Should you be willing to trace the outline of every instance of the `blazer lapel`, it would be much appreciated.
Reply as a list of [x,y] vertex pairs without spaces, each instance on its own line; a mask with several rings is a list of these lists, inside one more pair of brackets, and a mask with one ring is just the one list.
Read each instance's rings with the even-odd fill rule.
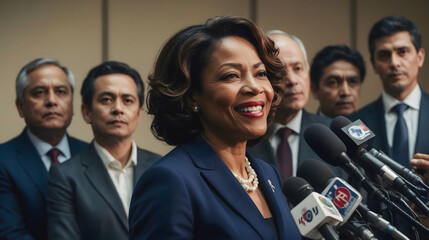
[[272,233],[269,227],[263,227],[266,223],[256,206],[240,184],[235,178],[229,169],[211,148],[201,137],[197,137],[196,141],[190,144],[181,145],[185,148],[197,167],[201,169],[202,176],[208,184],[212,186],[215,192],[233,209],[246,221],[251,225],[260,236],[267,236]]
[[314,158],[315,154],[311,148],[310,148],[305,140],[304,135],[304,133],[306,129],[311,123],[308,118],[309,116],[307,112],[303,109],[302,110],[301,126],[300,131],[301,131],[299,135],[299,145],[297,162],[298,166],[302,161]]
[[115,213],[124,228],[128,231],[128,226],[127,217],[121,200],[106,169],[101,159],[96,152],[93,143],[82,156],[82,164],[86,167],[85,174],[89,181],[99,194],[103,197],[106,202]]
[[417,139],[416,137],[415,153],[429,153],[428,145],[429,139],[428,135],[429,131],[429,108],[428,110],[429,102],[429,97],[426,93],[422,91],[422,95],[421,99],[419,117],[418,124]]
[[381,97],[376,101],[375,106],[375,112],[369,115],[371,115],[374,122],[374,129],[371,130],[377,129],[378,130],[378,134],[376,134],[375,140],[374,147],[384,152],[389,155],[391,155],[391,150],[388,144],[387,137],[387,133],[385,124],[384,109],[382,98]]
[[140,161],[140,159],[138,159],[138,163],[137,166],[134,167],[133,178],[133,190],[135,186],[140,178],[140,177],[143,173],[145,170],[145,168],[139,163]]
[[[258,174],[259,183],[259,187],[263,193],[266,201],[268,205],[275,220],[278,230],[279,236],[287,236],[288,234],[284,232],[286,224],[284,220],[285,209],[281,208],[283,205],[276,196],[283,195],[282,189],[273,187],[275,182],[279,181],[280,177],[276,179],[274,175],[267,173],[253,158],[249,157],[249,160],[254,169]],[[281,198],[280,201],[282,200],[286,201],[286,198]]]
[[133,190],[134,188],[144,171],[150,167],[150,166],[147,162],[145,154],[146,153],[139,148],[137,148],[137,164],[134,168],[133,181]]
[[26,131],[26,127],[19,137],[19,141],[17,145],[15,150],[18,156],[17,160],[27,174],[37,187],[41,193],[41,194],[45,199],[48,184],[49,176],[48,172],[45,167],[36,149],[27,135]]

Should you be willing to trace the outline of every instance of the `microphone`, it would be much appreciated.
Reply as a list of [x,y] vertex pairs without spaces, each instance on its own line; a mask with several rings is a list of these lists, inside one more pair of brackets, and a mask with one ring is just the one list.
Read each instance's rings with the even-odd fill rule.
[[313,123],[304,131],[304,137],[307,143],[312,149],[316,153],[326,162],[334,166],[340,166],[362,187],[369,193],[369,197],[373,196],[375,201],[384,202],[389,208],[393,209],[407,220],[426,234],[429,234],[429,229],[416,220],[390,200],[377,188],[360,172],[355,164],[351,160],[346,153],[347,149],[343,142],[327,127],[319,123]]
[[[356,218],[355,209],[363,216],[363,218],[373,226],[390,235],[393,239],[400,240],[408,240],[410,239],[379,215],[371,211],[365,205],[361,203],[360,193],[346,182],[340,178],[336,177],[330,168],[323,162],[316,160],[309,160],[300,164],[297,170],[297,176],[301,177],[309,181],[317,192],[322,192],[323,195],[331,199],[345,221],[339,225],[341,225],[347,221],[352,215],[355,222]],[[372,232],[364,226],[354,229],[347,225],[347,228],[353,231],[362,239],[371,239],[373,236]],[[317,172],[313,170],[317,168]]]
[[384,153],[373,148],[368,152],[372,155],[388,166],[393,170],[412,184],[419,187],[423,188],[425,192],[429,190],[429,186],[426,185],[421,178],[412,172],[412,171],[398,163],[394,160]]
[[385,197],[383,194],[378,188],[374,187],[370,181],[359,171],[357,167],[346,153],[347,149],[343,142],[327,127],[319,123],[313,123],[306,129],[304,133],[304,137],[307,143],[312,149],[315,153],[319,155],[323,160],[331,165],[335,166],[339,166],[343,168],[359,185],[363,187],[367,190],[369,194],[375,194],[377,200],[382,201]]
[[[424,183],[422,179],[406,167],[403,166],[382,152],[373,148],[368,152],[372,155],[388,166],[408,181],[413,184],[420,187],[424,188],[425,190],[429,190],[429,187]],[[331,123],[330,127],[333,132],[337,134],[337,136],[341,138],[342,133],[339,131],[344,127],[352,123],[350,120],[342,116],[337,116]],[[364,137],[363,142],[359,142],[363,146],[356,146],[359,148],[365,148],[369,145],[372,145],[373,138],[375,135],[365,126],[367,131],[369,131],[370,136]],[[348,141],[346,137],[346,139],[342,139],[346,144],[348,148],[354,146],[354,144],[348,144],[347,145]],[[358,149],[355,149],[354,152],[358,152]],[[354,130],[360,131],[358,128]],[[356,143],[355,139],[352,141]]]
[[339,240],[339,238],[333,227],[343,220],[340,214],[329,199],[315,192],[311,185],[304,179],[297,177],[288,177],[283,184],[283,193],[294,207],[291,211],[291,213],[298,228],[302,236],[313,239],[319,239],[324,238],[327,240]]
[[364,167],[365,169],[373,174],[378,174],[392,184],[393,188],[402,194],[408,199],[414,203],[423,211],[425,215],[429,216],[429,209],[423,201],[409,188],[404,180],[385,164],[380,161],[375,157],[367,152],[365,148],[375,135],[359,120],[352,122],[345,117],[339,116],[332,120],[331,125],[331,129],[347,146],[348,152],[358,161],[360,166]]

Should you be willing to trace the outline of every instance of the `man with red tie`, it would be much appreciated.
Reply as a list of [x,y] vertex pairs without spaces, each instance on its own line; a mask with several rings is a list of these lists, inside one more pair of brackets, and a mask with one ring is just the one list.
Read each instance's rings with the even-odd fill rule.
[[[266,138],[251,148],[250,151],[254,156],[273,164],[277,166],[284,181],[289,176],[295,176],[297,171],[298,165],[303,161],[311,159],[320,159],[307,144],[304,138],[304,131],[311,123],[321,123],[327,125],[330,123],[330,119],[308,113],[304,108],[307,103],[310,91],[310,86],[309,65],[305,48],[301,40],[297,37],[278,30],[274,30],[267,33],[279,49],[279,57],[285,66],[287,73],[285,77],[285,88],[282,102],[279,107],[275,112],[274,121],[269,127],[267,131]],[[342,172],[336,168],[334,170],[338,175]]]
[[18,137],[0,145],[0,239],[46,239],[46,194],[49,176],[48,172],[52,164],[62,163],[88,145],[83,142],[67,135],[66,130],[70,124],[73,113],[72,97],[74,88],[74,77],[70,70],[62,65],[56,60],[48,58],[40,58],[30,62],[21,69],[16,80],[16,105],[19,115],[26,121],[26,127]]

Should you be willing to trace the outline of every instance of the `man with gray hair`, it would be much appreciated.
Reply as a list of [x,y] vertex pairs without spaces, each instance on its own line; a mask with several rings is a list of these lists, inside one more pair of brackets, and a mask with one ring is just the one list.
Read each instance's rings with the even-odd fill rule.
[[[267,34],[275,43],[279,50],[279,58],[285,66],[287,73],[284,80],[285,87],[282,101],[274,116],[274,120],[267,131],[266,138],[254,146],[250,148],[250,152],[255,156],[277,166],[281,175],[283,180],[290,176],[296,176],[298,165],[305,160],[314,159],[320,159],[307,144],[303,136],[306,128],[313,123],[321,123],[327,125],[331,122],[329,119],[309,113],[303,108],[307,103],[310,91],[310,86],[309,65],[305,48],[301,40],[297,37],[278,30],[268,31]],[[340,169],[336,168],[333,170],[338,174],[342,175]]]
[[66,134],[66,129],[70,124],[73,113],[72,97],[74,86],[74,77],[70,70],[52,58],[40,58],[30,62],[21,69],[16,80],[16,105],[19,115],[26,121],[26,126],[20,135],[13,139],[0,145],[0,239],[46,239],[46,194],[49,176],[48,172],[51,166],[65,161],[88,145]]

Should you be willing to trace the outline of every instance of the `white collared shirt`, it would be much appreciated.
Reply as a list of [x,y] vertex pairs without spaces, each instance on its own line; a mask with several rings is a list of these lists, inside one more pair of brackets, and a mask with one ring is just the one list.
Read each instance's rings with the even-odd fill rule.
[[46,142],[45,142],[36,136],[27,128],[27,134],[31,142],[32,142],[36,149],[47,171],[49,171],[49,170],[51,166],[51,159],[47,153],[54,147],[61,151],[58,157],[58,162],[61,163],[67,160],[71,157],[71,154],[68,141],[66,134],[63,137],[60,141],[56,146],[53,146]]
[[94,140],[94,146],[97,153],[102,160],[104,165],[106,168],[112,181],[119,196],[122,202],[126,214],[128,217],[131,199],[134,185],[133,182],[134,172],[134,168],[137,164],[137,149],[136,145],[134,141],[132,141],[131,154],[127,163],[123,168],[120,161],[114,158],[106,149],[101,146]]
[[302,108],[297,114],[290,122],[285,125],[280,124],[276,122],[273,122],[272,129],[273,137],[268,140],[271,146],[274,156],[277,156],[277,150],[281,140],[280,136],[276,133],[282,128],[287,127],[293,131],[293,132],[288,138],[289,147],[291,148],[292,160],[292,172],[293,176],[296,176],[297,166],[298,162],[299,144],[299,136],[301,128],[302,116]]
[[[384,107],[384,112],[386,127],[387,138],[389,147],[391,148],[393,144],[393,138],[395,126],[398,118],[397,114],[395,112],[391,112],[391,109],[396,105],[400,103],[405,103],[410,107],[404,111],[403,116],[407,126],[408,131],[409,147],[409,160],[413,157],[415,149],[415,145],[418,131],[418,125],[419,113],[421,97],[421,90],[418,84],[416,86],[408,96],[401,102],[391,96],[383,91],[382,96],[383,103]],[[427,124],[426,122],[421,124]]]

